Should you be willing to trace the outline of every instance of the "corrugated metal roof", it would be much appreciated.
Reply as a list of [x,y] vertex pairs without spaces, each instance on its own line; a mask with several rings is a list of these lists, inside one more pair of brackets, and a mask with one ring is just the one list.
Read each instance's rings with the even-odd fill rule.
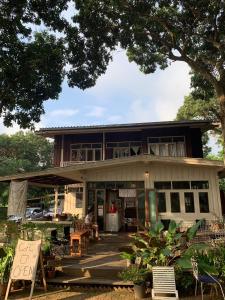
[[122,129],[126,130],[131,129],[138,129],[152,127],[150,128],[159,127],[178,127],[183,126],[208,129],[213,128],[213,126],[210,121],[206,120],[189,120],[187,121],[171,121],[155,122],[133,123],[119,124],[97,125],[89,125],[62,127],[55,127],[41,128],[39,129],[41,130],[37,131],[37,134],[48,136],[52,136],[52,133],[57,134],[59,134],[63,132],[68,131],[68,134],[73,133],[71,132],[77,133],[75,132],[89,131],[87,130],[94,131],[100,131]]

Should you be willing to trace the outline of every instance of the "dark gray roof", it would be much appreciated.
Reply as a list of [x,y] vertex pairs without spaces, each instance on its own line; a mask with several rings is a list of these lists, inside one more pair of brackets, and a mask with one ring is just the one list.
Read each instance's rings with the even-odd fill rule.
[[205,130],[210,129],[214,127],[209,120],[189,120],[187,121],[174,121],[152,122],[136,123],[120,124],[98,125],[73,126],[67,127],[57,127],[39,128],[41,129],[35,133],[45,136],[52,136],[62,134],[67,134],[85,132],[108,131],[125,130],[123,131],[134,129],[139,129],[167,127],[182,127],[201,128]]

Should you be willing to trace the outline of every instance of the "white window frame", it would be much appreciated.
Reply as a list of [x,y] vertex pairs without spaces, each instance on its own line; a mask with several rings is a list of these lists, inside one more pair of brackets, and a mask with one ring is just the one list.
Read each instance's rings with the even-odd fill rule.
[[[88,151],[91,150],[92,150],[93,160],[90,160],[90,163],[92,161],[96,161],[95,158],[96,152],[94,151],[99,150],[100,152],[100,159],[97,161],[101,161],[102,159],[102,147],[102,143],[75,143],[70,145],[70,161],[78,162],[89,161],[89,160],[87,160],[88,155]],[[72,152],[75,151],[79,151],[77,150],[81,150],[85,151],[85,159],[83,160],[72,160]],[[82,148],[82,144],[83,145],[91,145],[91,148]],[[75,145],[80,145],[81,147],[76,149],[71,148]],[[101,147],[97,148],[95,148],[92,146],[97,144],[100,144],[101,146]]]
[[[185,136],[157,136],[159,137],[149,137],[147,138],[148,144],[148,154],[151,154],[151,146],[156,145],[156,153],[153,155],[160,156],[172,156],[170,155],[169,154],[169,145],[175,145],[176,151],[176,155],[171,157],[185,157],[186,155],[186,143]],[[149,140],[150,138],[154,138],[158,139],[165,138],[171,138],[171,141],[169,142],[159,142],[153,143],[149,142]],[[184,144],[183,145],[184,151],[184,156],[178,156],[177,153],[178,153],[177,146],[180,143]],[[165,145],[166,155],[160,155],[160,145]],[[183,138],[183,142],[175,142],[172,140],[175,138]]]

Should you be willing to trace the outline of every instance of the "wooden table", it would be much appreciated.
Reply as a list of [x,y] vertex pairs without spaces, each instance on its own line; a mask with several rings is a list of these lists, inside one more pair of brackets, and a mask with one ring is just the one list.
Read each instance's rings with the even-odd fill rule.
[[[88,230],[83,230],[81,231],[76,231],[70,234],[70,245],[71,253],[70,251],[71,256],[77,256],[81,257],[84,253],[87,253],[88,242],[88,238],[89,232]],[[75,246],[75,245],[76,241],[78,243],[77,252]]]

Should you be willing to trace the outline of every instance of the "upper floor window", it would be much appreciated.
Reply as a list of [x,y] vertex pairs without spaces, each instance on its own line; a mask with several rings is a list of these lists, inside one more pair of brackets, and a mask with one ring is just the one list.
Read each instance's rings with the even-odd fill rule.
[[97,161],[102,159],[102,144],[98,143],[82,143],[77,144],[72,144],[71,147],[71,161]]
[[112,151],[112,157],[109,158],[118,158],[127,157],[129,156],[138,155],[142,153],[142,143],[138,141],[134,142],[115,142],[107,143],[106,146],[107,149],[111,149]]
[[185,140],[184,136],[170,136],[168,137],[149,137],[148,140],[148,153],[152,155],[167,156],[172,156],[176,157],[178,156],[180,157],[185,156]]

